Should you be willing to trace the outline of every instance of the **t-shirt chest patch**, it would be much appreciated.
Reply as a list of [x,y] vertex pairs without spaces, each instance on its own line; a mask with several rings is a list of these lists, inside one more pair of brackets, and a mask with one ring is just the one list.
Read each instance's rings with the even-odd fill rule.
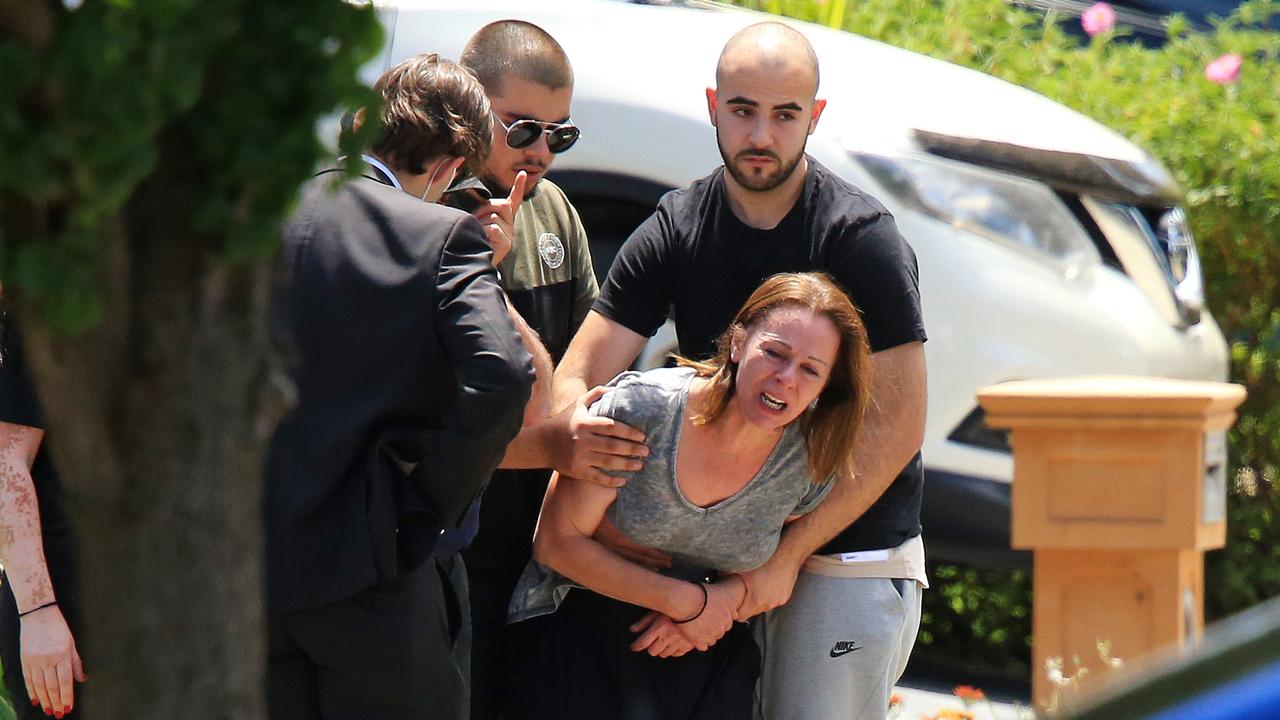
[[559,269],[565,260],[565,249],[560,239],[553,233],[547,232],[541,234],[536,242],[539,255],[544,263],[551,269]]

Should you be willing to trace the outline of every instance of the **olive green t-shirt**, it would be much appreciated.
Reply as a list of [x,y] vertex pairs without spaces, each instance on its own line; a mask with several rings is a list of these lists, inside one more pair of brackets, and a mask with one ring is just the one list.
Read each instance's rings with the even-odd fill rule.
[[598,287],[593,270],[586,234],[578,215],[560,188],[544,178],[537,186],[537,192],[522,203],[515,218],[516,235],[512,249],[499,266],[503,286],[516,309],[539,335],[554,361],[558,362],[598,295]]

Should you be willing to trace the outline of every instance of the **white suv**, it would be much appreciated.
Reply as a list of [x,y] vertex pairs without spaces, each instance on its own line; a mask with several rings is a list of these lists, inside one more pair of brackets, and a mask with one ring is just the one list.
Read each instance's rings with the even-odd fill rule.
[[[917,254],[928,341],[929,407],[923,456],[926,470],[923,524],[932,557],[979,563],[1007,562],[1011,460],[1005,436],[986,427],[974,398],[977,388],[1010,380],[1103,372],[1224,381],[1227,373],[1227,345],[1203,302],[1199,263],[1174,182],[1150,156],[1107,128],[1032,92],[963,68],[824,27],[794,23],[814,43],[822,68],[820,94],[829,104],[807,150],[828,168],[880,198]],[[721,163],[706,112],[704,88],[712,84],[718,52],[732,33],[751,23],[776,17],[700,2],[639,3],[604,0],[455,0],[448,2],[405,2],[380,8],[389,40],[383,54],[365,70],[370,83],[388,66],[414,54],[431,50],[456,59],[468,36],[488,21],[516,16],[547,29],[565,47],[575,70],[573,117],[584,133],[575,148],[557,158],[551,177],[567,192],[585,220],[601,276],[630,231],[650,213],[662,192],[687,185]],[[651,342],[640,363],[657,365],[675,342],[669,326]]]

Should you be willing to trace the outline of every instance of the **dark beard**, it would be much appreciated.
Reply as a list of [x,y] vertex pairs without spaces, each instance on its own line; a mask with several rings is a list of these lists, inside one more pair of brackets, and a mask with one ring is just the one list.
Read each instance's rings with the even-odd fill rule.
[[721,143],[718,128],[717,130],[717,144],[726,170],[739,185],[748,191],[757,192],[767,192],[776,188],[785,182],[793,175],[804,156],[805,150],[803,146],[796,155],[784,162],[775,154],[770,152],[758,153],[753,153],[746,151],[739,153],[739,157],[754,155],[768,157],[779,160],[780,166],[777,172],[769,176],[750,175],[743,173],[734,163]]

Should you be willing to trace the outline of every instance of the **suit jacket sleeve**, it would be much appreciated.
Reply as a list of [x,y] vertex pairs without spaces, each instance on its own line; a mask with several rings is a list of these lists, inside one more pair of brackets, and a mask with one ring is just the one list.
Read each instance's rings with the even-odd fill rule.
[[448,525],[456,525],[478,492],[482,490],[520,426],[523,412],[535,377],[531,361],[508,314],[506,300],[490,260],[490,249],[476,220],[466,216],[455,225],[443,247],[437,274],[436,332],[456,378],[456,395],[443,429],[433,437],[432,445],[414,473]]

